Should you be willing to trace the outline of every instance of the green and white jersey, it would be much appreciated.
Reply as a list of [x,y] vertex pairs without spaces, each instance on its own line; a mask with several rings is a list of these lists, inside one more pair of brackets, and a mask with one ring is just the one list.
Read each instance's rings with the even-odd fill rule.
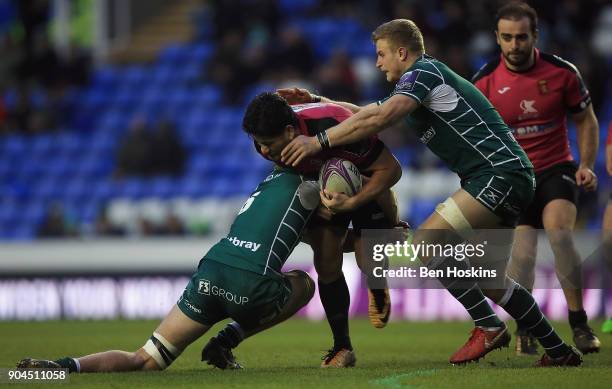
[[316,182],[306,181],[299,175],[287,169],[277,169],[261,182],[241,208],[230,229],[229,234],[212,247],[204,257],[230,266],[262,274],[278,274],[299,240],[308,220],[319,204],[319,187]]
[[390,96],[401,94],[409,96],[419,102],[419,107],[406,118],[407,124],[418,131],[421,141],[425,144],[455,172],[463,179],[467,178],[484,169],[491,170],[516,170],[533,168],[527,156],[515,140],[510,130],[501,117],[484,95],[468,81],[456,74],[443,63],[427,55],[423,55],[404,73]]

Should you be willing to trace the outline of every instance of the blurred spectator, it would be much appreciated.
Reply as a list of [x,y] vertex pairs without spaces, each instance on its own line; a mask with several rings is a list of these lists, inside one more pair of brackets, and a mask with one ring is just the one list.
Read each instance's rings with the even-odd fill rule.
[[38,236],[46,238],[73,237],[78,235],[77,230],[74,223],[68,215],[66,215],[62,205],[58,203],[52,203],[47,211],[47,215],[38,230]]
[[63,86],[84,86],[88,83],[91,69],[92,61],[90,53],[86,50],[73,43],[72,43],[67,51],[66,56],[60,59],[60,65],[62,76]]
[[23,47],[27,56],[32,55],[36,39],[39,34],[44,34],[47,25],[49,21],[50,7],[49,0],[20,0],[15,2],[17,9],[18,17],[21,22],[24,34],[23,43]]
[[273,48],[269,58],[268,69],[276,74],[279,81],[290,79],[300,79],[309,77],[314,68],[315,61],[312,47],[309,42],[305,39],[301,31],[295,27],[288,25],[283,28],[280,34],[279,40]]
[[8,116],[4,99],[4,92],[0,87],[0,135],[4,134],[4,133],[8,132]]
[[117,167],[114,175],[119,178],[126,176],[147,176],[152,172],[153,150],[153,143],[152,138],[147,128],[144,118],[137,116],[132,121],[129,128],[128,133],[121,142],[117,156]]
[[357,82],[355,74],[353,70],[350,58],[344,51],[340,50],[333,53],[329,61],[320,68],[318,72],[317,81],[320,94],[338,101],[359,101],[359,97],[357,89]]
[[242,95],[245,90],[256,81],[255,75],[250,73],[249,68],[243,61],[243,48],[242,43],[243,35],[237,30],[229,30],[222,38],[211,60],[207,70],[207,79],[209,79],[222,87],[224,92],[224,99],[227,104],[235,105],[241,101]]
[[113,224],[108,217],[107,211],[106,207],[102,207],[99,212],[97,218],[95,222],[95,234],[99,236],[123,236],[127,234],[125,228]]
[[171,122],[164,120],[159,124],[156,134],[154,134],[152,144],[152,172],[156,174],[167,174],[177,176],[182,174],[186,157],[186,152],[177,135],[175,127]]
[[157,224],[146,218],[140,217],[138,221],[138,227],[140,235],[145,236],[181,236],[186,234],[185,228],[181,220],[172,212],[168,212],[162,223],[157,223]]
[[163,225],[159,226],[156,231],[156,235],[161,235],[178,236],[186,234],[185,228],[181,220],[177,216],[177,215],[171,212],[168,212],[164,221]]

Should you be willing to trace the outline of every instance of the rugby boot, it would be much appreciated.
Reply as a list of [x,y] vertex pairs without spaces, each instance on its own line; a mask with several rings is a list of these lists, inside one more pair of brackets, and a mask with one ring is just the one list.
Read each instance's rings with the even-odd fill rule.
[[572,329],[574,342],[579,351],[584,354],[593,353],[599,352],[601,346],[601,342],[595,335],[593,330],[586,324],[582,324],[577,326]]
[[528,332],[527,331],[517,330],[516,334],[516,339],[515,352],[517,356],[538,355],[538,346],[537,339]]
[[371,324],[376,328],[384,328],[387,324],[390,316],[391,306],[389,288],[383,289],[368,289],[368,317]]
[[569,349],[565,356],[557,358],[552,358],[545,354],[535,363],[534,367],[573,367],[580,366],[583,361],[581,353],[573,347],[569,345]]
[[351,350],[344,348],[333,348],[328,350],[327,354],[322,357],[321,368],[335,368],[354,367],[356,362],[356,358],[355,353]]
[[59,369],[63,368],[56,362],[50,360],[46,360],[29,358],[25,358],[17,363],[16,368],[21,369],[31,368],[40,369]]
[[207,364],[212,365],[220,369],[242,369],[242,366],[236,361],[231,349],[225,347],[221,345],[217,338],[213,337],[210,340],[203,349],[201,354],[202,360],[207,362]]
[[504,347],[508,347],[511,337],[505,325],[500,327],[488,328],[476,327],[472,330],[471,335],[467,342],[451,356],[450,361],[451,364],[462,364],[474,361],[477,361],[491,351],[497,349]]

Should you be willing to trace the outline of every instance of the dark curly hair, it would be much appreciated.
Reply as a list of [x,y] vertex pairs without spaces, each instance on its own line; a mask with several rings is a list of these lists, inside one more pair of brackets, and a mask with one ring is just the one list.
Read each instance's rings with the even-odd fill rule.
[[242,125],[245,132],[250,135],[268,137],[281,135],[287,125],[298,126],[298,119],[294,112],[286,100],[278,94],[269,92],[265,92],[258,95],[249,103],[244,116]]

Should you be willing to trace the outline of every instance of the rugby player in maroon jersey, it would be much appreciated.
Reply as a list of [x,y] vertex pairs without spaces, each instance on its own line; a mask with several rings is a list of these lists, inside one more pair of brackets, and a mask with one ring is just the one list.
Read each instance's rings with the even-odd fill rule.
[[[598,123],[594,113],[589,93],[576,66],[561,58],[538,50],[535,46],[538,36],[536,12],[527,3],[511,2],[499,9],[496,19],[496,38],[501,50],[501,55],[483,66],[472,80],[498,111],[533,164],[536,172],[536,191],[533,201],[519,219],[511,263],[507,273],[528,289],[533,289],[537,244],[537,229],[544,227],[554,254],[556,271],[567,301],[569,321],[577,348],[584,353],[599,352],[600,342],[587,323],[587,316],[583,307],[581,258],[575,247],[572,235],[576,219],[579,190],[594,191],[597,187],[597,178],[593,170],[598,147]],[[529,329],[517,325],[517,355],[537,354],[537,344]],[[577,127],[580,160],[578,166],[570,153],[566,120],[568,112]]]

